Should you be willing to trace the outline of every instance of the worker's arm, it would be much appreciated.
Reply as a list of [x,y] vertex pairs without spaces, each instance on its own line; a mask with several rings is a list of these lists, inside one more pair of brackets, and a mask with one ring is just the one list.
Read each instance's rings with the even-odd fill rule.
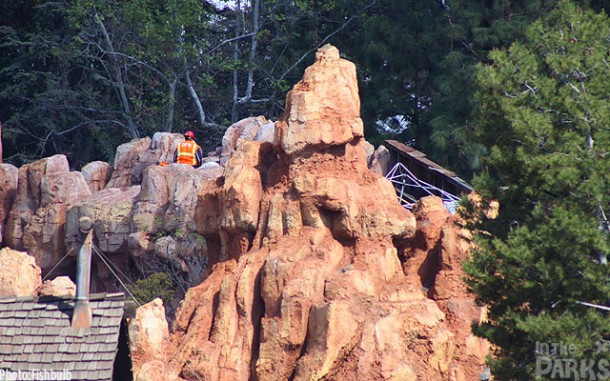
[[197,164],[193,167],[198,168],[202,165],[203,161],[203,154],[202,149],[199,145],[196,151],[196,156]]
[[174,152],[173,161],[175,163],[177,163],[178,155],[178,150],[177,148]]

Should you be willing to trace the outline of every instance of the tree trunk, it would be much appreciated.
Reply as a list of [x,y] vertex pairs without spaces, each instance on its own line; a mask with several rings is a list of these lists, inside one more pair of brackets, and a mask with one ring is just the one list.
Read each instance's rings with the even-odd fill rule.
[[128,131],[133,139],[138,139],[140,136],[133,120],[132,115],[125,88],[125,85],[121,69],[110,37],[102,21],[97,13],[95,15],[95,19],[99,26],[104,38],[113,67],[116,84],[124,114],[128,123]]
[[205,123],[205,117],[206,119],[205,113],[199,98],[197,94],[191,79],[189,70],[185,68],[185,77],[187,82],[187,86],[190,94],[194,101],[198,112],[200,124],[203,127]]
[[252,39],[251,43],[249,56],[248,61],[248,76],[246,92],[245,96],[241,100],[240,98],[240,103],[245,103],[252,98],[252,91],[253,87],[254,61],[256,55],[257,45],[257,36],[259,32],[259,25],[258,21],[260,9],[260,0],[253,0],[252,27]]
[[[233,59],[234,63],[237,63],[239,58],[239,37],[242,33],[243,23],[243,14],[241,10],[241,1],[237,0],[236,9],[235,7],[236,14],[235,37],[235,41],[233,51]],[[234,68],[232,73],[233,83],[232,112],[231,110],[231,122],[234,123],[238,120],[239,116],[239,102],[238,75],[237,68]]]
[[165,130],[168,132],[173,132],[173,123],[175,108],[175,101],[176,101],[175,97],[176,89],[178,82],[178,78],[175,74],[173,80],[169,84],[169,96],[168,113],[166,122],[166,126]]

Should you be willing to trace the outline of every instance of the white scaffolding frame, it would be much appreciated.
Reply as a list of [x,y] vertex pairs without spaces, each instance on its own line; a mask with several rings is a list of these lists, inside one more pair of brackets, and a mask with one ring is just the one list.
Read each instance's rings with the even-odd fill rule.
[[461,199],[454,195],[417,178],[406,166],[399,162],[387,173],[386,178],[392,182],[396,191],[399,202],[407,209],[411,209],[418,199],[409,192],[410,189],[418,189],[423,190],[426,194],[440,197],[447,208],[452,213],[454,213]]

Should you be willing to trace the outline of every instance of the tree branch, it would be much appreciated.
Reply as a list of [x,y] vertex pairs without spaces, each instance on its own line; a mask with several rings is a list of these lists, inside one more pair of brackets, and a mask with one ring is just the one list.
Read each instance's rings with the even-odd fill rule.
[[279,77],[278,81],[283,80],[289,72],[290,72],[295,68],[308,56],[322,46],[333,36],[338,33],[342,31],[354,20],[358,18],[370,8],[376,4],[378,0],[374,0],[364,7],[355,14],[351,16],[348,20],[335,30],[326,36],[314,47],[305,53],[291,66]]
[[116,79],[121,102],[128,124],[128,130],[132,137],[132,138],[136,139],[140,137],[138,131],[132,118],[131,110],[126,93],[124,79],[116,56],[114,53],[114,48],[109,35],[102,21],[96,11],[94,17],[100,28],[109,51],[112,62],[113,62],[115,79]]

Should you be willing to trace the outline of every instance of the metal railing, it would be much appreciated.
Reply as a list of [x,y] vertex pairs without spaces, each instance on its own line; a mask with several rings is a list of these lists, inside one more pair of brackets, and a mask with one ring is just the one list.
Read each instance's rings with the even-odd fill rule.
[[413,193],[436,196],[440,197],[447,208],[452,213],[454,213],[461,199],[454,195],[417,178],[406,166],[399,162],[387,173],[386,178],[391,181],[395,188],[399,202],[406,208],[411,209],[420,197],[416,197]]

